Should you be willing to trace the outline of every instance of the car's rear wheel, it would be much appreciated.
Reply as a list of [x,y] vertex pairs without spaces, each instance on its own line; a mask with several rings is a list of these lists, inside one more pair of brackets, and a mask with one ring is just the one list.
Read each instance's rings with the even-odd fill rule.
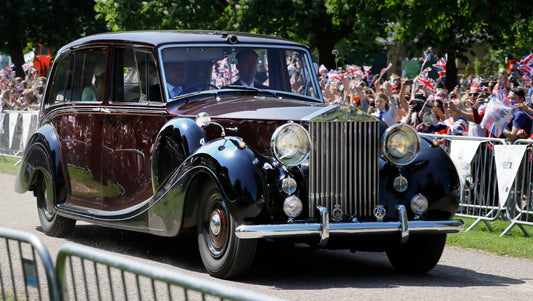
[[68,218],[63,217],[58,215],[55,207],[56,203],[53,191],[49,191],[47,188],[51,180],[48,176],[40,176],[35,192],[37,203],[38,213],[41,226],[44,233],[51,236],[60,237],[66,236],[68,234],[73,230],[76,221]]
[[425,234],[423,235],[410,235],[407,243],[391,248],[386,251],[388,257],[394,268],[400,272],[418,274],[425,273],[433,269],[440,259],[445,245],[446,238],[446,234]]
[[223,197],[217,185],[212,183],[206,187],[200,199],[200,209],[198,215],[197,237],[200,254],[204,266],[211,276],[222,278],[233,278],[242,274],[252,265],[255,256],[257,243],[257,240],[244,240],[237,238],[234,232],[236,225],[235,221],[226,207]]

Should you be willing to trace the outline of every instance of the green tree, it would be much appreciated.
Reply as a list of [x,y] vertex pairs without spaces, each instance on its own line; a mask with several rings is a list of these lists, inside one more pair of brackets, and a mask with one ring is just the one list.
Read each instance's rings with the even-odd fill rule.
[[120,0],[96,0],[95,9],[97,13],[97,19],[104,20],[107,24],[108,29],[112,31],[117,31],[171,29],[224,29],[227,23],[227,17],[224,13],[228,4],[226,0],[164,0],[142,1]]
[[[332,19],[325,4],[324,0],[313,1],[295,0],[272,0],[268,1],[250,0],[220,0],[216,1],[202,0],[182,0],[178,1],[162,0],[139,2],[124,0],[97,0],[96,8],[100,18],[108,22],[108,28],[114,31],[144,29],[202,29],[211,30],[242,31],[273,35],[298,41],[310,45],[312,49],[317,49],[320,61],[329,66],[334,66],[334,57],[331,53],[338,41],[351,35],[354,18]],[[376,37],[375,31],[369,33]],[[367,41],[372,39],[361,39]]]
[[56,50],[62,45],[74,39],[84,35],[105,30],[104,23],[95,20],[94,2],[83,0],[22,0],[12,1],[0,0],[0,23],[0,50],[10,55],[16,69],[17,74],[23,74],[22,66],[24,62],[23,51],[28,45],[46,44]]
[[[529,45],[524,48],[531,48],[531,19],[533,12],[533,3],[519,0],[503,1],[490,0],[480,1],[459,0],[455,1],[443,0],[428,1],[424,0],[383,0],[369,2],[369,9],[361,12],[370,16],[369,20],[359,22],[370,27],[372,23],[385,25],[384,35],[378,35],[384,38],[390,38],[404,46],[409,56],[421,56],[421,50],[432,46],[438,56],[448,55],[446,87],[450,90],[455,85],[457,77],[457,71],[455,59],[466,60],[466,54],[474,44],[484,43],[494,48],[500,48],[505,47],[515,49],[517,45]],[[334,19],[357,15],[360,8],[358,1],[338,0],[325,0]],[[372,15],[373,10],[377,10],[378,14]],[[359,29],[354,27],[354,32]]]

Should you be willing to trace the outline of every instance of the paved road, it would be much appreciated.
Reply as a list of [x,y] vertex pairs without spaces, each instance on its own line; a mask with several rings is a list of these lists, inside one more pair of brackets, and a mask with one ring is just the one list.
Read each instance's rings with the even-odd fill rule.
[[[271,295],[293,300],[490,300],[530,300],[533,296],[533,260],[521,259],[493,255],[476,251],[447,246],[439,265],[425,276],[408,276],[395,273],[388,261],[383,253],[368,253],[362,252],[353,254],[347,251],[311,251],[303,249],[288,249],[268,248],[264,250],[250,275],[238,281],[228,281],[214,280]],[[72,236],[65,239],[47,237],[40,230],[34,199],[32,193],[18,194],[13,191],[14,176],[0,174],[0,198],[2,206],[0,213],[0,226],[18,229],[36,234],[46,245],[54,259],[62,244],[68,241],[120,254],[132,258],[207,279],[213,279],[204,271],[193,240],[184,238],[173,239],[104,228],[80,222]]]

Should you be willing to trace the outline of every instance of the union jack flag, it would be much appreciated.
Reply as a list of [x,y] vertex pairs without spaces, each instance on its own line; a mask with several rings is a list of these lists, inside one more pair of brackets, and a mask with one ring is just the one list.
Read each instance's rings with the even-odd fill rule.
[[364,80],[365,78],[367,82],[369,87],[372,86],[373,81],[374,77],[372,73],[371,72],[372,66],[363,66],[365,74],[363,77]]
[[424,89],[426,89],[433,92],[435,89],[435,81],[432,79],[427,77],[419,76],[417,80],[417,84]]
[[339,72],[335,70],[331,70],[328,74],[328,78],[331,80],[342,81],[342,76]]
[[15,67],[14,63],[11,64],[4,69],[9,73],[12,72]]
[[28,72],[31,68],[32,67],[30,63],[26,63],[22,65],[23,69],[24,72]]
[[492,98],[487,105],[481,124],[483,128],[487,129],[490,133],[496,137],[500,137],[503,131],[512,119],[513,104],[511,100],[506,96],[504,92],[498,90],[493,93]]
[[530,67],[533,66],[533,53],[530,53],[522,58],[519,62],[520,65],[522,66],[526,66]]
[[447,55],[446,53],[437,63],[433,65],[433,66],[437,72],[442,83],[445,84],[446,74]]
[[381,69],[379,77],[380,80],[384,74],[392,67],[392,63],[388,63],[390,64],[386,67]]
[[431,71],[431,67],[428,67],[423,70],[421,72],[420,76],[427,78],[428,77],[428,73]]

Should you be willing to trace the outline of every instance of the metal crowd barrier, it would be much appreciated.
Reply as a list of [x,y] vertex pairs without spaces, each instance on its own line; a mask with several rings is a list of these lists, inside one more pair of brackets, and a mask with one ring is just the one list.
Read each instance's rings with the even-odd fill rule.
[[220,283],[180,273],[84,246],[67,243],[62,245],[57,256],[55,269],[47,248],[35,234],[0,227],[0,292],[1,300],[50,300],[54,301],[75,300],[210,300],[283,300],[278,298]]
[[62,246],[57,258],[58,277],[63,289],[64,300],[179,300],[283,300],[278,298],[247,290],[180,273],[129,259],[106,252],[83,246],[67,243]]
[[515,140],[514,145],[524,145],[526,149],[522,159],[522,162],[516,176],[515,183],[511,192],[511,200],[508,205],[509,215],[512,217],[510,226],[501,234],[506,235],[516,224],[520,227],[524,233],[528,233],[522,225],[528,225],[533,226],[533,155],[533,140],[525,139]]
[[11,156],[20,157],[23,151],[29,137],[37,128],[39,111],[25,111],[3,110],[0,115],[0,156]]
[[0,228],[0,260],[0,287],[2,300],[18,300],[22,298],[25,300],[61,300],[61,296],[55,272],[54,266],[49,253],[42,241],[32,234],[17,230],[4,228]]
[[508,219],[512,223],[500,236],[506,235],[513,226],[518,225],[526,237],[530,236],[523,225],[533,225],[533,213],[531,180],[533,167],[531,161],[531,140],[521,140],[512,145],[505,139],[465,136],[442,135],[436,134],[421,134],[421,136],[437,140],[441,146],[450,156],[459,174],[461,181],[461,198],[457,216],[462,217],[467,217],[476,219],[472,225],[464,231],[468,231],[476,227],[479,223],[484,222],[488,229],[493,232],[490,222],[500,218]]

